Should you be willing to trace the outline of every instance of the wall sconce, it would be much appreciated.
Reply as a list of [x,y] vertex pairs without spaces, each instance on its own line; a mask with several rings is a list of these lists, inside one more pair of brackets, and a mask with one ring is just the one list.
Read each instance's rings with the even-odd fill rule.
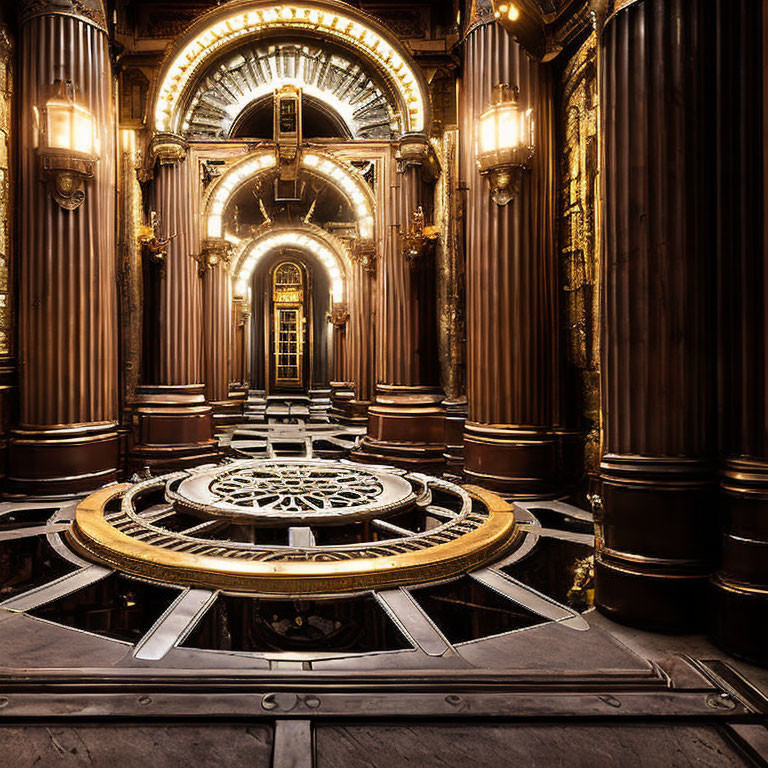
[[85,200],[85,181],[94,177],[95,166],[99,159],[96,132],[96,122],[93,113],[75,101],[74,87],[71,80],[64,81],[58,80],[53,84],[51,96],[39,112],[38,154],[41,177],[48,183],[52,196],[61,207],[67,210],[76,210]]
[[496,102],[481,115],[477,125],[476,160],[480,174],[488,177],[492,198],[497,205],[506,205],[518,194],[523,172],[534,155],[534,129],[532,109],[522,110],[518,104],[519,90],[516,85],[511,92],[508,84],[498,84]]
[[227,240],[219,239],[210,239],[204,241],[202,250],[200,254],[193,256],[198,263],[198,276],[203,278],[208,270],[212,270],[218,267],[229,270],[232,252],[232,245]]
[[432,226],[427,227],[424,223],[424,214],[422,206],[418,206],[413,212],[411,218],[410,231],[402,236],[402,251],[403,255],[412,267],[416,266],[424,252],[427,245],[428,244],[437,240],[439,233],[438,227]]
[[369,274],[375,274],[377,270],[377,255],[375,247],[371,241],[361,241],[356,239],[351,243],[350,256],[353,261],[358,264]]

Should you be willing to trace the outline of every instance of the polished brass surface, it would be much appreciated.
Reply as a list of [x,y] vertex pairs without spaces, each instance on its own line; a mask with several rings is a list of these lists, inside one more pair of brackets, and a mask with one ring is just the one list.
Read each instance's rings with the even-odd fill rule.
[[[78,506],[75,523],[67,535],[71,545],[83,556],[137,576],[186,585],[260,594],[306,595],[352,592],[373,588],[381,589],[454,577],[493,560],[512,545],[518,534],[512,507],[493,494],[471,486],[465,490],[445,481],[418,474],[404,475],[420,495],[415,504],[428,514],[433,491],[459,499],[462,508],[456,512],[435,508],[445,521],[430,529],[395,538],[305,547],[293,547],[204,538],[176,533],[143,519],[133,504],[145,492],[156,493],[158,487],[186,476],[186,472],[177,474],[135,485],[122,484],[106,488],[88,497]],[[122,506],[119,512],[112,511],[120,498]],[[336,465],[327,461],[329,469]]]
[[559,225],[562,325],[565,343],[565,360],[579,386],[566,389],[580,394],[565,404],[565,423],[579,425],[586,433],[585,463],[588,470],[597,471],[600,458],[599,259],[597,218],[600,194],[600,174],[596,36],[593,32],[567,63],[562,78],[562,96],[559,106],[560,131],[564,139],[560,156],[559,189]]

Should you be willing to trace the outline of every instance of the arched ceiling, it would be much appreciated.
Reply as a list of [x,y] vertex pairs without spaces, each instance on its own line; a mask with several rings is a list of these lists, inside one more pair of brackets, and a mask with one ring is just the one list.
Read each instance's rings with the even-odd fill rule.
[[342,120],[353,138],[390,138],[397,105],[382,86],[352,57],[330,47],[301,42],[264,43],[245,45],[212,65],[199,81],[190,103],[182,128],[182,134],[189,139],[213,140],[229,137],[231,127],[239,115],[258,99],[269,96],[282,85],[291,84],[301,87],[305,94],[321,101]]
[[424,76],[403,45],[387,28],[365,13],[337,0],[306,0],[300,3],[274,2],[267,0],[233,0],[198,19],[170,50],[162,66],[154,99],[153,124],[156,131],[179,133],[188,114],[188,104],[214,63],[238,48],[269,38],[308,37],[354,52],[353,56],[377,73],[397,104],[398,131],[403,132],[422,132],[428,128],[430,108],[428,90]]

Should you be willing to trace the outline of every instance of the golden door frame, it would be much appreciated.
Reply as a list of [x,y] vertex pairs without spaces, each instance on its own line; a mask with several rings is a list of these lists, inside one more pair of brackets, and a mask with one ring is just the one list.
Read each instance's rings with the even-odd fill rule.
[[[269,276],[266,282],[268,294],[264,303],[265,319],[264,325],[265,335],[265,382],[267,393],[308,391],[312,385],[314,330],[312,321],[313,309],[311,274],[309,268],[298,255],[285,254],[269,268]],[[281,330],[280,316],[283,312],[292,313],[296,319],[296,361],[297,375],[293,377],[279,377],[280,344],[291,340],[279,337],[290,329]],[[294,267],[299,277],[299,283],[278,283],[279,272],[287,273],[286,267]]]

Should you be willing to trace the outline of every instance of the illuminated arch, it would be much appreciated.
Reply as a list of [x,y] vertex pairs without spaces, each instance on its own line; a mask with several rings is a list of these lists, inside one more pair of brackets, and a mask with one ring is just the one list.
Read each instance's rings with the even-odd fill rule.
[[350,263],[350,257],[345,245],[336,237],[313,225],[305,225],[301,227],[289,226],[281,226],[271,227],[243,245],[233,261],[232,268],[235,295],[244,295],[247,290],[249,279],[261,260],[268,255],[278,249],[287,247],[310,253],[315,256],[325,268],[330,279],[333,302],[338,303],[345,301],[346,281]]
[[305,106],[316,104],[343,126],[342,132],[352,138],[389,138],[397,107],[351,56],[343,56],[323,45],[291,42],[273,44],[263,40],[260,44],[247,44],[236,49],[229,58],[217,62],[202,75],[195,85],[181,128],[182,135],[191,140],[214,140],[231,138],[238,122],[253,106],[271,98],[276,90],[287,84],[300,88],[304,94]]
[[335,0],[311,0],[295,3],[260,0],[235,0],[200,18],[178,42],[169,55],[161,71],[153,107],[153,124],[156,131],[181,133],[185,100],[190,87],[216,56],[238,43],[257,37],[267,30],[270,34],[311,32],[315,37],[328,39],[355,51],[384,77],[400,104],[401,129],[404,133],[425,131],[429,123],[429,95],[423,76],[401,43],[369,15]]
[[[349,166],[329,155],[313,151],[302,152],[301,167],[308,173],[319,176],[330,183],[346,198],[355,214],[357,233],[361,241],[370,241],[374,238],[375,199],[369,187],[361,175]],[[273,150],[261,150],[249,155],[234,165],[216,182],[208,193],[205,208],[203,237],[212,240],[226,238],[223,215],[230,200],[243,185],[276,165],[276,157]]]

